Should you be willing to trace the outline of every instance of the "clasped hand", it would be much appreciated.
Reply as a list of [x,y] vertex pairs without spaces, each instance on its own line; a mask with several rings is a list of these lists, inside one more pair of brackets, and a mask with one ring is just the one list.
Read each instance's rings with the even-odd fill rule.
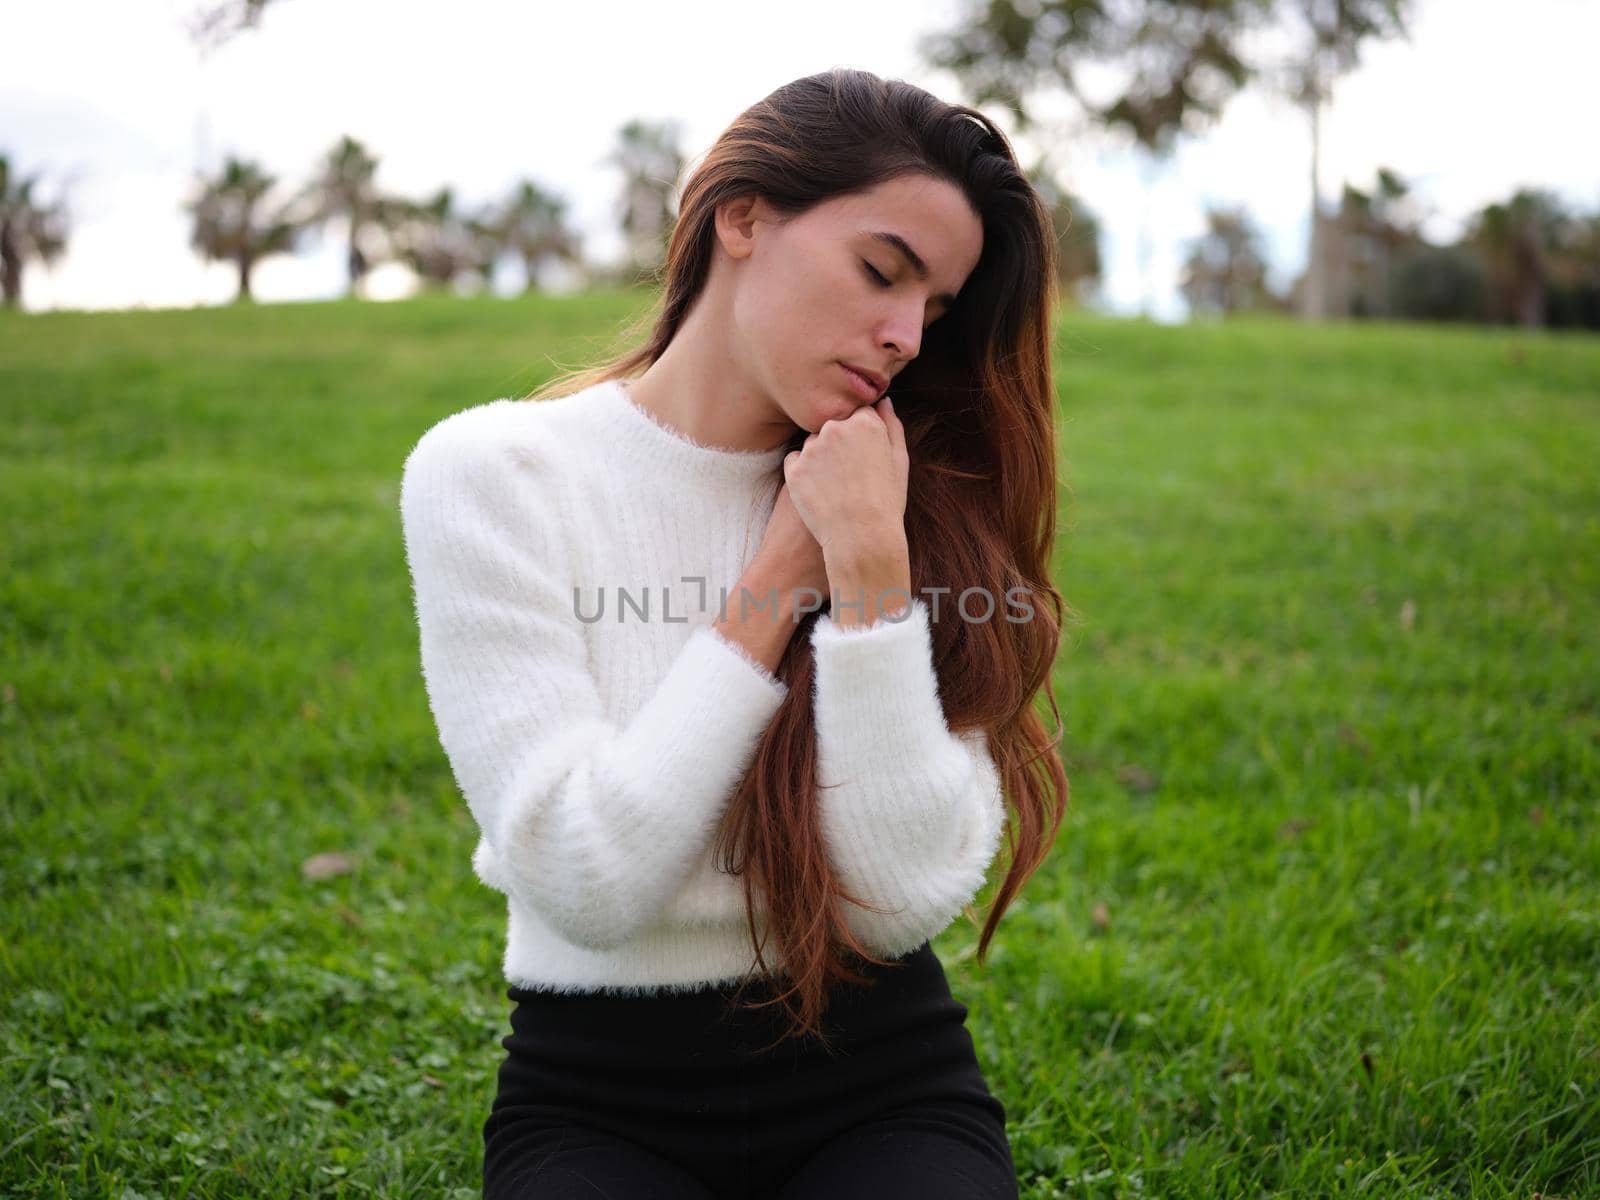
[[788,590],[810,589],[825,599],[835,587],[852,592],[866,579],[885,574],[903,580],[908,556],[904,523],[909,462],[903,427],[887,396],[875,405],[859,409],[843,420],[830,420],[783,460],[784,479],[761,545],[761,577]]
[[783,461],[786,494],[826,558],[869,555],[882,548],[893,552],[903,542],[909,461],[903,425],[893,411],[891,399],[886,396],[876,404],[857,409],[845,419],[826,421],[818,432],[808,435],[801,449],[789,453]]

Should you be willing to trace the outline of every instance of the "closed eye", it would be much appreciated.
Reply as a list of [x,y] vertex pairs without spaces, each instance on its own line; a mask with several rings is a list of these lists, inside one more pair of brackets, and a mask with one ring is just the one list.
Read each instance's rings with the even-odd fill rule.
[[861,260],[864,267],[868,273],[880,286],[885,287],[892,286],[889,280],[879,272],[866,260]]
[[[867,260],[861,260],[862,264],[866,271],[881,287],[888,288],[893,286],[892,282],[875,269]],[[924,324],[923,328],[925,330],[942,318],[945,314],[941,313],[940,317]]]

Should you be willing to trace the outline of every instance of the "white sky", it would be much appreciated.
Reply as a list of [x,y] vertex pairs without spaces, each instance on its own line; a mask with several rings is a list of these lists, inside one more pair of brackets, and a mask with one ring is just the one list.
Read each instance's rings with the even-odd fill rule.
[[[203,64],[180,25],[196,0],[8,0],[6,74],[0,85],[0,151],[50,199],[70,180],[70,248],[51,270],[32,263],[23,276],[26,309],[220,304],[235,294],[235,270],[194,256],[181,203],[197,163],[212,167],[230,152],[253,158],[294,187],[346,132],[379,157],[381,186],[420,198],[449,183],[466,207],[500,198],[525,176],[565,195],[590,257],[607,260],[621,252],[613,213],[619,177],[604,163],[620,126],[633,117],[680,120],[686,154],[697,158],[740,110],[788,80],[836,65],[912,80],[950,101],[963,99],[953,79],[917,64],[916,36],[947,25],[958,0],[812,0],[803,8],[713,2],[564,5],[466,0],[428,6],[379,0],[283,0]],[[1370,45],[1323,115],[1322,193],[1331,203],[1342,180],[1366,190],[1383,164],[1414,184],[1434,239],[1456,237],[1469,212],[1522,186],[1544,186],[1586,211],[1600,210],[1600,159],[1592,132],[1593,86],[1584,82],[1600,42],[1600,4],[1589,0],[1419,0],[1411,40]],[[1282,287],[1302,268],[1309,203],[1310,143],[1306,116],[1279,100],[1252,91],[1235,98],[1214,130],[1153,169],[1101,137],[1073,139],[1054,151],[1060,175],[1102,220],[1105,309],[1137,312],[1147,291],[1158,320],[1184,316],[1176,285],[1186,240],[1203,231],[1205,203],[1243,203],[1264,233],[1273,281]],[[340,231],[334,226],[316,249],[259,263],[252,280],[260,301],[337,296],[345,286]],[[394,267],[372,279],[375,294],[403,294],[410,281]],[[1148,280],[1140,268],[1141,239],[1149,238]],[[500,276],[497,290],[514,289],[521,280]]]

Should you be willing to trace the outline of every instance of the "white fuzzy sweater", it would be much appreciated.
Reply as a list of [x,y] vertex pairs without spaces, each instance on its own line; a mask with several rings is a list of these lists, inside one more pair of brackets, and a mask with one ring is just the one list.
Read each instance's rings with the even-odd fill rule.
[[[481,835],[471,862],[480,880],[507,896],[509,929],[503,965],[507,980],[527,989],[645,993],[735,981],[755,967],[740,878],[718,872],[710,847],[721,815],[787,689],[764,666],[710,628],[760,544],[774,498],[764,486],[785,451],[739,452],[700,445],[641,410],[619,383],[605,382],[550,401],[499,399],[455,413],[427,430],[405,462],[399,505],[419,627],[422,675],[443,748]],[[1004,811],[1000,781],[981,731],[954,737],[945,721],[932,664],[928,604],[917,595],[907,616],[846,628],[822,614],[813,630],[820,821],[840,885],[892,914],[844,905],[852,930],[879,955],[900,956],[946,928],[981,887],[1000,840]],[[780,949],[769,939],[762,953],[781,970]]]

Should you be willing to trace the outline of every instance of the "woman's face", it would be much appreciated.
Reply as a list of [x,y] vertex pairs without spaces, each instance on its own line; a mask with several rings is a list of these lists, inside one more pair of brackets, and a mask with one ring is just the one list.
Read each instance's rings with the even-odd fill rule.
[[[896,178],[862,193],[831,199],[787,220],[758,198],[736,223],[735,242],[743,259],[734,273],[734,352],[744,377],[779,406],[794,424],[815,433],[829,419],[841,419],[893,391],[892,378],[917,356],[930,325],[943,315],[979,261],[983,246],[983,225],[962,192],[950,182],[921,175]],[[878,375],[882,383],[863,392],[843,363]]]

